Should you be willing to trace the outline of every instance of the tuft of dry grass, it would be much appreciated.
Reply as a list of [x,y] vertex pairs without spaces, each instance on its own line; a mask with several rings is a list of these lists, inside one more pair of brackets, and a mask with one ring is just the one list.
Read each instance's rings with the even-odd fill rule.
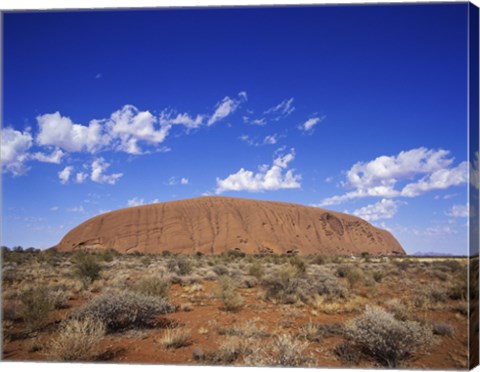
[[178,348],[190,345],[191,343],[191,330],[184,328],[168,328],[165,332],[161,340],[161,344],[167,348]]
[[49,345],[49,355],[53,360],[68,361],[73,361],[88,360],[92,357],[91,350],[103,337],[106,331],[106,327],[100,320],[93,318],[85,318],[81,320],[71,319],[63,322],[59,332]]

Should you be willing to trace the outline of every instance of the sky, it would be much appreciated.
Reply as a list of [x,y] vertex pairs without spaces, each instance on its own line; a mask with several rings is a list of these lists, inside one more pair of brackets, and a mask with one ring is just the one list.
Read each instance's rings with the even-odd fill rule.
[[3,109],[1,141],[2,177],[2,245],[47,248],[58,243],[69,230],[89,218],[108,211],[143,204],[214,195],[290,202],[354,214],[392,232],[408,253],[429,252],[467,254],[469,168],[467,106],[467,3],[452,4],[231,8],[58,12],[8,12],[3,14]]

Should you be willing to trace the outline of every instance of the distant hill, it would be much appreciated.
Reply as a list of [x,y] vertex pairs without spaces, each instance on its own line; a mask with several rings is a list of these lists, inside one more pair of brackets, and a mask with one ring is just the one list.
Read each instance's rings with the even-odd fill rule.
[[428,257],[446,257],[453,256],[455,255],[447,253],[431,252],[423,252],[419,251],[419,252],[414,253],[410,256]]
[[114,211],[91,218],[66,234],[57,247],[60,251],[71,251],[79,249],[100,250],[112,248],[122,253],[136,252],[151,253],[160,253],[165,250],[175,253],[192,254],[198,252],[206,254],[216,254],[235,249],[251,254],[268,252],[280,254],[295,252],[302,254],[347,255],[365,252],[372,254],[406,254],[398,242],[388,231],[377,228],[355,216],[323,209],[287,203],[223,197],[202,197],[197,198],[139,206]]

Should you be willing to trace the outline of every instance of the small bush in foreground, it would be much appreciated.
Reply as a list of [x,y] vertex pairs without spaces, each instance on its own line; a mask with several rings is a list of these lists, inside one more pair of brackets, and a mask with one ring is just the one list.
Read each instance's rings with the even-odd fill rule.
[[234,311],[239,309],[243,303],[243,299],[241,295],[237,292],[238,288],[237,284],[235,283],[233,279],[227,276],[221,276],[218,281],[218,295],[224,306],[225,310],[230,311]]
[[60,330],[56,337],[51,341],[49,354],[53,360],[73,361],[78,360],[88,360],[91,354],[92,348],[102,339],[105,334],[105,326],[100,320],[92,318],[86,318],[82,320],[71,319],[62,323]]
[[175,306],[168,303],[165,299],[129,292],[107,292],[86,305],[74,314],[74,319],[84,319],[90,317],[96,318],[102,321],[105,325],[108,331],[112,332],[133,327],[143,327],[148,326],[156,315],[169,313],[175,311]]
[[45,318],[49,312],[54,309],[54,304],[49,294],[49,289],[45,286],[37,286],[24,291],[20,294],[19,298],[23,306],[23,318],[27,325],[31,330],[36,329]]
[[189,329],[179,328],[170,328],[172,329],[167,329],[162,339],[161,338],[161,343],[167,348],[178,348],[190,345],[191,343],[190,338],[191,332]]
[[99,278],[102,267],[98,262],[97,258],[93,254],[79,253],[74,258],[74,271],[75,275],[79,278],[85,288],[94,281]]
[[274,337],[268,345],[264,345],[256,352],[249,355],[246,359],[247,364],[257,366],[273,366],[296,367],[307,367],[312,365],[312,358],[306,351],[308,344],[298,340],[287,334],[282,334]]
[[379,308],[375,308],[367,307],[365,313],[347,324],[345,331],[345,336],[348,342],[352,346],[357,348],[365,354],[374,358],[383,365],[393,368],[398,367],[400,363],[407,359],[415,352],[425,348],[431,344],[433,339],[431,330],[417,322],[411,321],[400,321],[395,319],[393,315]]
[[169,280],[164,278],[154,277],[151,277],[143,279],[132,288],[137,292],[144,295],[167,299],[169,298],[171,284]]

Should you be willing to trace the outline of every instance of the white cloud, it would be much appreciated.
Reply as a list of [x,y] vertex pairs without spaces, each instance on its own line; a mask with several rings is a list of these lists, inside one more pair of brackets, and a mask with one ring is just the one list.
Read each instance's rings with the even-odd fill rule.
[[189,179],[184,177],[182,177],[179,181],[175,176],[171,176],[173,177],[170,177],[167,183],[170,186],[174,186],[179,184],[184,185],[190,184],[189,183]]
[[145,202],[144,198],[135,197],[131,199],[130,198],[127,202],[127,206],[130,207],[132,207],[139,206],[147,204],[153,204],[158,203],[161,201],[157,198],[156,198],[149,202]]
[[56,146],[68,152],[78,152],[85,151],[94,152],[108,143],[109,139],[101,134],[102,128],[99,122],[94,120],[90,122],[89,126],[85,126],[80,124],[76,124],[68,117],[61,116],[59,112],[41,115],[37,117],[39,132],[36,137],[37,144],[43,146]]
[[11,173],[15,176],[24,174],[29,169],[23,164],[28,158],[28,152],[32,144],[32,135],[28,132],[21,132],[8,127],[1,130],[1,143],[0,152],[2,168],[2,171]]
[[376,203],[365,206],[354,211],[353,214],[368,221],[373,221],[389,219],[393,217],[398,211],[398,207],[402,202],[384,198],[380,201]]
[[182,125],[190,129],[194,129],[199,127],[203,124],[204,116],[202,115],[197,115],[195,118],[186,113],[179,113],[175,115],[174,113],[166,111],[162,111],[160,115],[159,121],[162,126]]
[[32,158],[41,162],[60,164],[62,159],[65,154],[64,153],[61,149],[57,149],[53,151],[52,152],[52,153],[48,155],[44,153],[37,152],[32,155]]
[[227,96],[215,106],[215,111],[209,119],[206,126],[210,126],[228,116],[234,112],[242,103],[246,101],[247,97],[245,92],[239,92],[239,99],[235,100]]
[[75,181],[75,182],[80,184],[85,182],[88,177],[88,174],[83,172],[79,172],[76,174]]
[[258,142],[256,138],[252,138],[247,135],[243,135],[239,137],[240,140],[246,143],[250,146],[253,146],[258,147],[264,145],[272,145],[277,144],[279,137],[277,134],[271,134],[273,135],[268,135],[264,137],[264,139],[260,142]]
[[140,111],[135,107],[131,105],[126,105],[120,110],[114,112],[106,123],[108,130],[110,136],[115,139],[115,146],[116,150],[125,152],[130,154],[137,155],[142,154],[143,151],[139,148],[138,142],[142,141],[152,145],[157,145],[163,142],[166,138],[171,127],[170,125],[162,125],[157,130],[156,126],[157,120],[149,111]]
[[[408,197],[414,197],[433,190],[444,189],[465,183],[468,179],[467,162],[463,162],[455,167],[451,167],[454,159],[449,156],[449,151],[443,150],[431,150],[422,147],[406,151],[402,151],[396,156],[381,156],[367,163],[359,162],[353,165],[351,169],[346,172],[346,182],[342,183],[343,187],[355,189],[342,195],[335,196],[324,199],[318,206],[323,206],[337,204],[353,199],[365,197],[376,197],[389,198],[401,196]],[[400,181],[408,183],[402,188],[395,188]],[[418,179],[419,175],[423,178]]]
[[466,205],[453,205],[446,213],[447,216],[459,218],[457,217],[469,217],[469,209],[468,204]]
[[68,183],[68,182],[73,171],[73,166],[66,166],[64,169],[57,173],[61,183],[64,184]]
[[324,117],[315,117],[308,119],[305,123],[301,124],[298,128],[303,131],[305,132],[312,133],[313,131],[314,126],[315,126],[322,121],[326,117],[322,116]]
[[271,134],[273,135],[268,135],[264,138],[263,143],[266,144],[274,145],[275,144],[278,142],[278,138],[277,134]]
[[279,120],[283,117],[285,117],[291,114],[295,109],[294,105],[293,107],[294,98],[289,98],[291,99],[286,99],[277,105],[268,109],[264,112],[265,114],[276,115],[273,119],[274,120],[278,121]]
[[215,191],[217,195],[226,191],[238,191],[261,192],[268,190],[273,190],[299,188],[301,187],[300,183],[301,175],[295,175],[293,169],[287,169],[290,162],[294,160],[295,156],[295,152],[293,148],[289,153],[283,156],[279,156],[273,161],[273,165],[269,168],[268,166],[264,166],[259,167],[259,171],[256,173],[241,168],[237,173],[229,175],[226,179],[216,178],[217,187]]
[[402,189],[401,194],[403,196],[412,197],[417,196],[432,190],[444,189],[466,183],[468,180],[468,163],[464,161],[454,168],[440,169],[416,182],[407,185]]
[[57,206],[52,206],[50,209],[50,211],[58,211],[59,209],[59,207]]
[[102,158],[98,158],[92,162],[91,180],[95,182],[100,183],[115,184],[123,175],[122,173],[118,173],[107,175],[103,172],[111,165]]
[[251,121],[251,124],[258,125],[258,126],[262,126],[266,125],[266,119],[264,118],[258,118],[260,119],[255,119]]
[[131,199],[129,199],[127,203],[128,207],[132,207],[137,206],[144,205],[145,203],[143,198],[135,197]]

